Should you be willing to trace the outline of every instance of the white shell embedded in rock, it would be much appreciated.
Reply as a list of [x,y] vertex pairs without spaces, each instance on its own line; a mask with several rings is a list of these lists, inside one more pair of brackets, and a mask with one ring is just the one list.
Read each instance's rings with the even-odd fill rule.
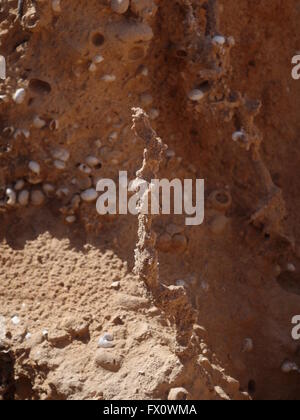
[[214,36],[212,41],[213,41],[214,44],[223,45],[226,43],[226,38],[224,36],[216,35],[218,36]]
[[38,175],[39,173],[40,175],[40,171],[41,169],[39,163],[38,163],[34,161],[30,161],[28,166],[30,170],[34,173]]
[[6,190],[7,202],[6,200],[7,205],[14,206],[16,203],[16,193],[13,189],[9,188],[7,188]]
[[191,101],[197,102],[201,101],[204,97],[205,96],[204,92],[200,89],[193,89],[193,90],[189,92],[188,96]]
[[52,184],[48,183],[45,183],[42,188],[43,188],[44,193],[48,196],[49,195],[53,194],[55,192],[55,188]]
[[287,271],[292,273],[295,272],[296,272],[296,268],[294,264],[292,263],[288,263],[287,266]]
[[22,206],[27,206],[29,202],[29,195],[30,197],[29,191],[26,190],[22,190],[19,194],[18,199],[18,203]]
[[15,132],[14,135],[14,139],[18,139],[20,136],[24,136],[27,140],[30,136],[30,131],[26,129],[22,129],[18,128]]
[[97,71],[97,67],[95,63],[91,63],[89,67],[89,71],[92,72],[96,72]]
[[13,94],[13,98],[14,102],[18,104],[22,104],[24,101],[26,96],[26,92],[24,88],[19,88],[21,89],[17,89],[15,93]]
[[46,121],[42,119],[38,116],[36,116],[33,121],[33,124],[35,128],[41,129],[41,128],[45,127],[46,123]]
[[51,131],[58,130],[59,126],[59,121],[55,119],[53,120],[49,123],[49,128]]
[[56,191],[56,196],[61,199],[68,196],[70,194],[70,190],[68,188],[64,187],[60,188]]
[[107,74],[103,76],[102,76],[101,80],[107,83],[111,83],[116,81],[116,76],[112,74]]
[[54,163],[54,167],[59,170],[64,170],[66,167],[66,163],[63,161],[59,160],[55,160]]
[[90,167],[84,164],[80,164],[82,165],[79,165],[79,170],[84,173],[87,174],[91,174],[92,170]]
[[70,152],[67,150],[63,148],[59,148],[52,150],[51,154],[54,159],[59,160],[65,162],[66,162],[69,160],[70,156]]
[[87,202],[91,202],[96,200],[98,198],[98,194],[96,190],[92,188],[91,189],[85,190],[85,191],[81,193],[81,197],[83,201]]
[[300,373],[300,369],[296,363],[290,361],[286,361],[282,364],[281,368],[282,372],[287,374],[295,371]]
[[237,142],[238,141],[244,141],[246,138],[246,134],[242,131],[237,131],[233,133],[232,137],[233,141]]
[[76,216],[72,215],[68,216],[67,216],[65,220],[66,220],[67,223],[72,224],[76,222]]
[[27,129],[22,129],[22,133],[27,140],[30,136],[30,131]]
[[114,340],[112,335],[108,333],[104,333],[103,336],[101,336],[98,342],[98,347],[103,348],[110,348],[114,347],[114,345],[113,340]]
[[28,332],[25,337],[25,340],[29,340],[32,336],[32,334]]
[[115,13],[122,14],[126,13],[129,7],[129,0],[111,0],[111,8]]
[[18,316],[14,316],[11,320],[14,325],[18,325],[20,322],[20,318]]
[[52,10],[57,13],[60,13],[61,11],[61,7],[60,0],[52,0]]
[[18,191],[22,190],[25,185],[25,181],[21,179],[16,181],[14,189],[17,191]]
[[93,59],[93,63],[98,64],[99,64],[104,61],[104,57],[101,55],[96,55]]
[[93,156],[89,156],[86,158],[86,162],[88,165],[93,167],[98,165],[100,162],[100,161],[97,157]]

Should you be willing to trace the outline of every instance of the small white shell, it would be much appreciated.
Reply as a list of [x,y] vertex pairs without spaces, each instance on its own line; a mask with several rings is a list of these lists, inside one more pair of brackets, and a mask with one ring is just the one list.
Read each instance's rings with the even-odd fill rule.
[[66,197],[70,194],[70,190],[67,188],[60,188],[56,191],[56,195],[57,197],[62,199],[62,198]]
[[8,127],[5,127],[3,130],[3,134],[5,134],[7,136],[12,136],[14,134],[15,130],[16,129],[12,126]]
[[17,139],[23,134],[21,129],[16,129],[15,133],[14,134],[14,139]]
[[33,121],[33,124],[35,128],[41,129],[41,128],[45,127],[46,123],[46,121],[42,119],[38,116],[36,116]]
[[42,187],[44,192],[47,196],[53,194],[55,190],[55,188],[52,184],[48,183],[44,183]]
[[188,97],[190,100],[195,102],[199,102],[203,99],[205,95],[203,91],[200,89],[193,89],[193,90],[189,92]]
[[112,283],[110,287],[111,289],[118,290],[120,289],[120,281],[116,281]]
[[25,185],[25,181],[21,179],[19,180],[17,180],[14,187],[15,190],[18,191],[22,190]]
[[92,170],[90,167],[84,164],[82,164],[79,166],[79,170],[84,173],[87,174],[91,174]]
[[49,125],[49,127],[51,131],[58,130],[59,126],[59,121],[55,119],[51,121]]
[[26,92],[24,88],[19,88],[21,89],[17,89],[15,93],[13,94],[13,98],[14,102],[18,104],[22,104],[24,101],[26,96]]
[[226,38],[223,36],[217,35],[219,36],[214,36],[213,40],[212,40],[214,44],[223,45],[226,43]]
[[103,348],[110,348],[114,347],[114,345],[113,340],[114,340],[112,335],[108,333],[104,333],[103,336],[101,336],[98,342],[98,347]]
[[81,199],[86,202],[92,202],[96,200],[98,198],[98,194],[96,190],[92,188],[88,189],[81,193]]
[[100,139],[97,139],[95,142],[95,146],[99,148],[102,146],[102,143]]
[[111,7],[112,11],[119,14],[123,14],[126,13],[129,7],[129,0],[111,0]]
[[16,200],[17,198],[16,194],[14,190],[10,188],[7,188],[6,191],[6,195],[8,199],[7,201],[7,205],[14,206],[16,204]]
[[53,158],[57,160],[64,161],[62,162],[67,162],[69,160],[70,156],[70,152],[67,150],[63,148],[56,148],[58,149],[54,149],[51,153]]
[[89,67],[89,71],[92,72],[96,72],[97,71],[97,67],[95,63],[91,63]]
[[27,129],[22,129],[22,133],[27,140],[30,136],[30,131]]
[[72,198],[71,203],[72,210],[78,210],[80,205],[81,199],[79,195],[80,194],[77,194]]
[[65,162],[64,162],[60,160],[55,160],[54,163],[54,167],[59,170],[63,170],[67,167],[66,166]]
[[93,167],[98,165],[100,162],[100,161],[97,157],[93,156],[89,156],[86,158],[86,162],[88,165]]
[[111,83],[116,81],[116,76],[112,74],[109,74],[102,76],[101,80],[107,83]]
[[144,77],[148,77],[149,75],[149,71],[147,67],[143,67],[141,73]]
[[104,57],[101,55],[96,55],[93,59],[93,63],[98,64],[99,64],[104,61]]
[[233,36],[229,36],[228,39],[228,41],[229,45],[234,46],[236,42],[235,43],[235,38]]
[[14,325],[18,325],[20,322],[20,318],[18,316],[14,316],[11,320]]
[[61,7],[60,0],[52,0],[52,10],[57,13],[60,13],[61,11]]
[[17,129],[14,134],[14,139],[16,139],[20,137],[22,134],[27,140],[30,136],[30,131],[26,129]]
[[295,371],[300,373],[300,369],[296,363],[289,361],[285,361],[281,367],[281,371],[284,373],[288,373],[287,374]]
[[20,192],[18,198],[18,203],[22,206],[27,206],[29,202],[29,191],[25,190],[24,190]]
[[67,223],[72,224],[76,222],[76,216],[72,215],[68,216],[67,216],[65,220],[66,220]]
[[294,264],[290,263],[288,263],[287,266],[287,271],[292,273],[296,272],[296,268]]
[[41,169],[39,163],[38,163],[34,161],[30,161],[28,166],[30,170],[34,173],[38,175],[39,173],[40,175],[40,171]]
[[232,137],[233,141],[237,142],[238,141],[244,141],[246,138],[246,136],[244,132],[242,131],[237,131],[233,133]]
[[45,197],[42,191],[38,190],[35,190],[31,192],[31,201],[33,205],[38,206],[42,205],[44,203],[45,199]]

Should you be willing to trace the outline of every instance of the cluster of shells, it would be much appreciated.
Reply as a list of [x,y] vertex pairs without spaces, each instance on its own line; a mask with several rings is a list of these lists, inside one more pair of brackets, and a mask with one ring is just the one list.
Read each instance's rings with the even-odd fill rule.
[[[101,167],[103,157],[101,153],[101,159],[97,156],[87,156],[75,166],[79,176],[72,179],[70,185],[57,186],[58,182],[48,182],[43,160],[28,160],[27,165],[27,171],[24,176],[8,184],[0,190],[0,211],[5,211],[12,208],[25,207],[29,205],[40,206],[47,200],[54,198],[60,199],[63,203],[60,210],[68,223],[74,223],[81,202],[87,202],[91,203],[97,200],[98,195],[96,190],[97,172]],[[136,45],[148,45],[153,36],[153,32],[148,22],[157,13],[157,6],[153,0],[110,0],[109,5],[112,12],[121,15],[125,15],[121,20],[108,25],[106,36],[108,40],[117,39],[130,48],[136,49]],[[174,226],[160,236],[158,243],[161,248],[165,250],[174,248],[179,252],[185,251],[187,244],[187,239],[182,230],[174,232]],[[70,168],[70,151],[63,147],[58,147],[51,150],[49,159],[51,168],[62,173]],[[142,107],[146,109],[151,119],[155,120],[160,116],[160,110],[152,106],[154,101],[152,94],[147,91],[140,94],[139,100]],[[55,119],[48,121],[37,115],[32,122],[32,128],[37,129],[43,129],[46,125],[51,130],[59,130],[59,121]],[[27,86],[17,88],[11,95],[13,101],[20,106],[26,101],[27,93]],[[232,40],[221,36],[215,36],[211,41],[215,48],[225,51]],[[94,56],[89,65],[89,71],[94,74],[105,59],[105,48],[103,53]],[[195,89],[189,92],[189,99],[193,102],[200,102],[208,92]],[[30,138],[30,129],[16,129],[10,127],[11,135],[15,138],[22,136]],[[54,13],[64,13],[64,4],[59,0],[53,0],[51,4]],[[116,76],[112,74],[105,74],[100,77],[103,82],[111,84],[116,81]],[[167,159],[183,164],[171,149],[166,154]],[[141,65],[140,70],[144,77],[148,77],[148,68]],[[135,21],[127,18],[128,10],[140,19]],[[117,131],[110,134],[110,140],[114,141],[118,136]],[[111,156],[110,164],[118,164],[118,160]],[[100,41],[101,34],[96,33],[95,42]],[[196,172],[194,168],[189,168],[192,172]],[[102,146],[99,139],[97,146]]]
[[[196,111],[201,112],[202,110],[201,103],[206,99],[211,106],[216,106],[218,103],[223,104],[226,90],[225,80],[224,79],[226,75],[230,70],[229,61],[229,56],[231,48],[235,45],[234,37],[226,37],[222,35],[216,35],[212,37],[208,37],[205,41],[210,52],[207,54],[211,57],[211,61],[214,65],[210,68],[201,68],[196,76],[196,82],[192,80],[187,81],[189,87],[193,82],[194,84],[191,89],[187,91],[188,100],[196,106]],[[199,63],[199,68],[203,66]],[[219,91],[224,92],[220,95]]]
[[[76,221],[75,213],[79,208],[80,202],[92,202],[96,200],[98,196],[96,190],[93,186],[92,175],[102,166],[99,158],[95,156],[90,155],[85,158],[83,162],[76,165],[76,170],[79,176],[72,179],[70,187],[63,186],[59,187],[43,179],[43,164],[37,161],[30,160],[27,165],[27,172],[25,176],[6,186],[1,192],[0,208],[2,212],[11,209],[21,207],[26,207],[30,205],[37,206],[43,205],[47,199],[55,198],[69,201],[68,207],[61,207],[61,212],[65,215],[65,219],[68,223],[72,223]],[[58,147],[51,150],[51,163],[56,170],[62,171],[66,169],[70,158],[70,153],[66,148]],[[98,181],[95,177],[94,184]]]
[[[74,223],[76,219],[76,214],[81,202],[95,202],[98,196],[95,188],[97,183],[97,172],[102,166],[99,157],[91,155],[86,157],[75,167],[80,176],[72,178],[71,185],[58,187],[57,182],[53,183],[47,180],[44,158],[28,160],[26,169],[23,176],[10,182],[5,186],[0,186],[0,212],[5,212],[19,207],[40,206],[44,204],[46,200],[57,198],[62,200],[64,204],[60,210],[68,223]],[[134,22],[126,18],[109,29],[108,37],[118,39],[122,42],[128,43],[130,48],[138,42],[147,44],[153,37],[152,29],[146,22],[155,15],[158,6],[151,0],[135,1],[112,0],[108,3],[112,12],[120,15],[125,14],[129,9],[140,19]],[[49,161],[51,167],[59,173],[69,169],[70,151],[63,147],[58,147],[50,151],[51,156],[46,162],[49,169]],[[7,103],[11,99],[18,107],[26,103],[28,86],[25,84],[18,87],[11,93],[8,79],[5,84],[9,91],[2,95],[1,100]],[[37,115],[32,122],[32,128],[41,130],[47,126],[51,130],[59,130],[59,122],[55,119],[48,121]],[[4,130],[9,130],[8,137],[15,139],[21,136],[30,139],[30,129],[8,127]],[[89,72],[94,73],[105,59],[104,55],[98,54],[93,57],[89,66]],[[54,14],[65,13],[63,1],[59,0],[51,0],[51,6]],[[140,98],[141,104],[146,107],[152,104],[154,98],[146,91]],[[112,74],[103,74],[101,80],[106,83],[112,83],[116,81],[116,76]],[[22,22],[28,21],[28,14],[36,15],[35,6],[21,16],[21,8],[18,12],[22,18]],[[148,111],[152,119],[158,118],[160,110],[153,108]],[[118,137],[118,132],[113,132],[110,136],[111,142]],[[144,76],[148,76],[148,69],[144,67],[140,70]],[[102,141],[98,140],[97,148],[101,146]],[[119,163],[114,161],[112,156],[111,164]],[[100,34],[96,34],[96,43]],[[9,147],[5,152],[10,152]]]

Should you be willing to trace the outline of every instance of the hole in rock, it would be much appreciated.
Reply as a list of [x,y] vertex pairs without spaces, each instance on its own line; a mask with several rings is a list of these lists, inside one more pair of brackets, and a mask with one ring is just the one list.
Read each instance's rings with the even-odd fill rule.
[[29,89],[34,93],[40,95],[48,94],[52,91],[51,86],[48,82],[38,79],[31,79],[29,83]]
[[105,41],[105,40],[104,36],[100,33],[95,33],[92,37],[92,43],[97,47],[99,47],[103,45]]
[[280,275],[277,279],[277,281],[281,288],[287,292],[291,294],[295,294],[300,296],[300,281],[298,273],[284,272],[280,274]]

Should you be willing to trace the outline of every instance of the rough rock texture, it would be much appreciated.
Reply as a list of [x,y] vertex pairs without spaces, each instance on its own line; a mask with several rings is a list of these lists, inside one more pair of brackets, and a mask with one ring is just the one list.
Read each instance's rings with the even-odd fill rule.
[[[0,52],[7,60],[7,78],[0,86],[0,399],[185,399],[238,399],[299,398],[299,372],[283,373],[280,368],[286,359],[300,365],[299,343],[291,338],[291,319],[300,309],[299,271],[300,267],[299,162],[299,131],[300,84],[291,78],[291,57],[300,50],[299,29],[300,8],[296,0],[255,1],[251,0],[149,0],[111,3],[110,0],[11,1],[3,0],[0,6]],[[154,293],[132,274],[137,236],[137,218],[133,216],[99,216],[96,212],[96,183],[99,178],[118,179],[119,170],[127,170],[131,180],[142,163],[144,144],[131,132],[133,106],[145,109],[158,136],[169,146],[158,174],[160,178],[204,178],[206,183],[206,208],[204,225],[197,227],[185,227],[184,216],[156,217],[153,223],[159,254],[161,288]],[[105,332],[112,335],[111,347],[98,349],[98,340]]]

